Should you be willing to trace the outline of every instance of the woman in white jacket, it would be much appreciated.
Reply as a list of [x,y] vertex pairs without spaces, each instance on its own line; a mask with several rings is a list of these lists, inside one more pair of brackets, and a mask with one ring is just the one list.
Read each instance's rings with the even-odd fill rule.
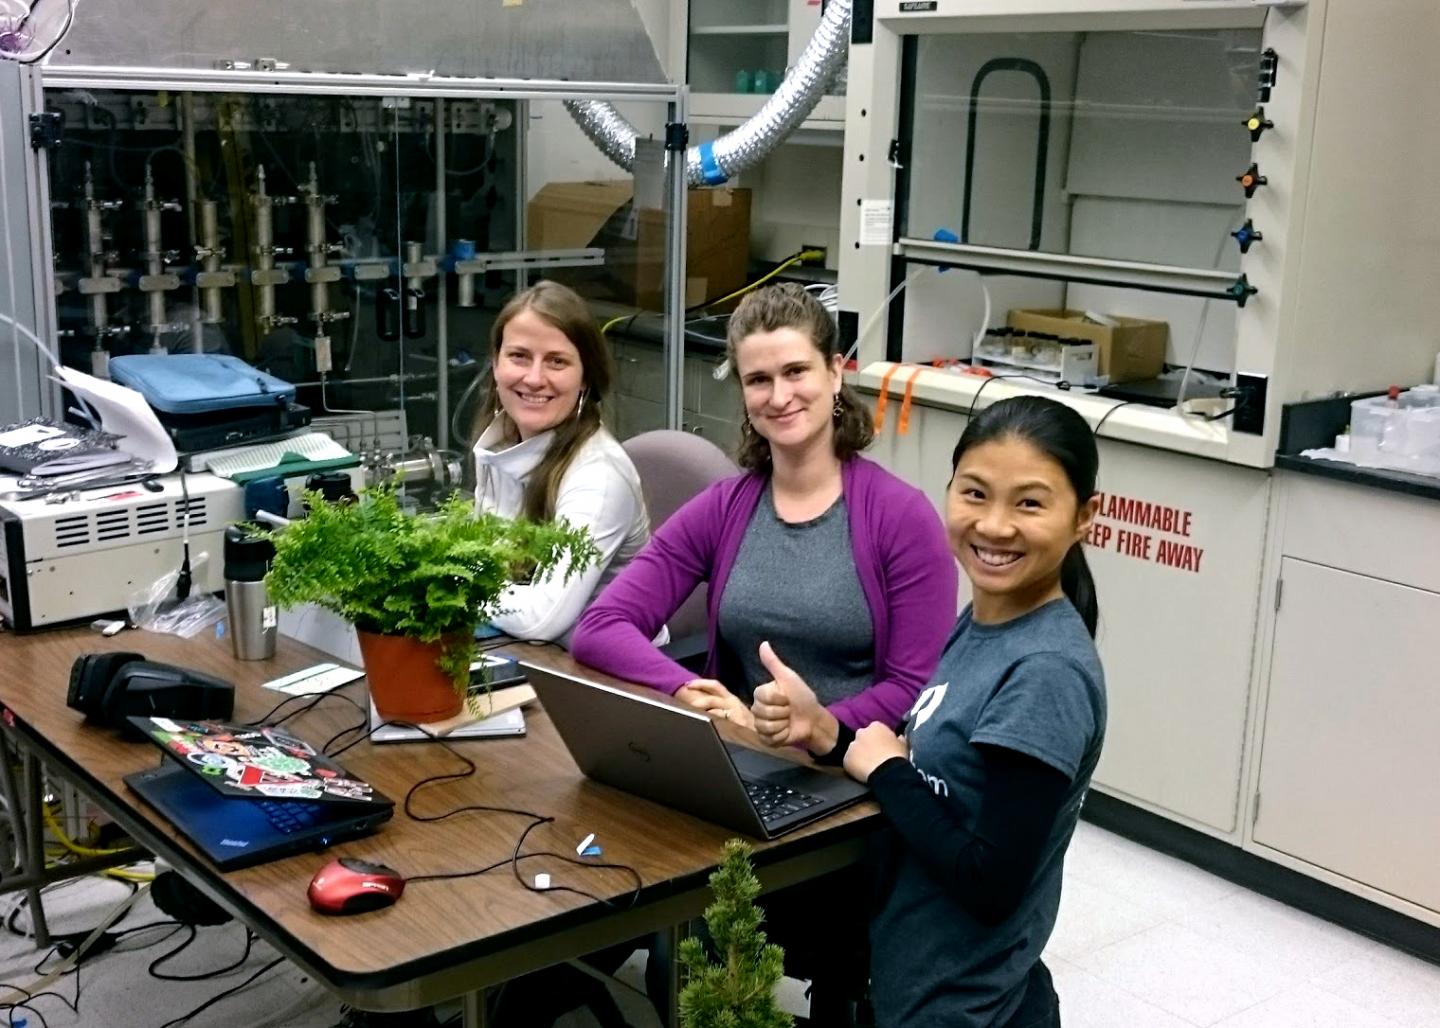
[[614,436],[602,424],[602,406],[612,384],[613,364],[608,348],[584,301],[568,287],[544,280],[513,297],[499,313],[491,334],[493,380],[480,408],[490,416],[475,444],[477,510],[540,520],[562,519],[588,530],[601,556],[596,564],[566,580],[563,566],[542,580],[513,586],[505,593],[494,627],[516,638],[568,643],[571,630],[590,601],[649,540],[649,523],[637,470]]

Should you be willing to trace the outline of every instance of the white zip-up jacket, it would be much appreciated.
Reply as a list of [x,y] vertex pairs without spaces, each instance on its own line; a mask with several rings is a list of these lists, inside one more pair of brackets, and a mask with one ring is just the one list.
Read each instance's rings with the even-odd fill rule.
[[[493,626],[518,639],[554,641],[568,647],[570,633],[589,602],[649,541],[650,527],[638,473],[626,452],[608,430],[601,428],[585,442],[564,474],[556,498],[555,517],[587,529],[600,554],[597,563],[565,580],[566,566],[558,567],[543,579],[509,587],[501,598],[502,614],[493,619]],[[511,446],[505,436],[508,420],[501,414],[483,431],[474,448],[477,510],[514,518],[522,513],[525,484],[547,452],[554,435],[552,430]]]

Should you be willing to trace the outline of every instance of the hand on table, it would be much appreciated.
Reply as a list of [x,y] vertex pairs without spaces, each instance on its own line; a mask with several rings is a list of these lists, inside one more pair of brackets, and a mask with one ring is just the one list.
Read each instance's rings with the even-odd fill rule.
[[851,743],[844,757],[844,767],[847,773],[861,783],[865,783],[876,768],[893,757],[909,758],[908,744],[881,722],[873,722],[857,732],[855,740]]
[[675,694],[675,698],[694,708],[747,728],[754,728],[754,720],[748,708],[721,683],[712,679],[696,679],[682,686]]

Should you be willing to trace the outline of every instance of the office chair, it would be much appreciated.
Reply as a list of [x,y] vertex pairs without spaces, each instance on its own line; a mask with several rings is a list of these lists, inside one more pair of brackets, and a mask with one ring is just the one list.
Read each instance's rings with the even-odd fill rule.
[[[728,455],[713,443],[695,434],[674,430],[657,430],[635,436],[622,444],[639,473],[652,531],[660,527],[672,514],[706,487],[718,480],[738,474],[739,468]],[[661,649],[677,662],[698,671],[704,662],[707,644],[707,586],[701,583],[668,621],[671,641]]]

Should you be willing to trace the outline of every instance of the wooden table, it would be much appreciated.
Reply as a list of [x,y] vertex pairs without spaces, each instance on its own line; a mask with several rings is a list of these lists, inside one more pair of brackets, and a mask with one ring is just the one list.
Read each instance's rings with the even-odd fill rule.
[[[526,708],[527,736],[454,742],[477,766],[477,774],[464,780],[427,785],[415,797],[416,814],[438,814],[470,803],[505,806],[555,818],[528,835],[524,851],[571,853],[586,834],[595,831],[605,861],[633,866],[643,881],[637,896],[630,875],[534,857],[520,863],[528,881],[538,872],[614,903],[609,907],[568,892],[532,893],[517,881],[508,864],[481,876],[413,884],[395,907],[343,918],[325,917],[311,910],[304,893],[313,874],[330,859],[345,855],[379,860],[409,877],[476,868],[509,858],[530,819],[511,814],[468,812],[438,823],[415,822],[398,807],[410,786],[427,776],[464,770],[457,758],[436,744],[358,744],[340,762],[398,802],[395,816],[372,836],[329,849],[223,874],[123,785],[123,776],[156,764],[158,751],[148,743],[122,741],[117,732],[89,726],[65,702],[72,659],[84,652],[121,649],[205,671],[237,684],[235,720],[256,720],[284,697],[259,685],[327,658],[306,646],[282,639],[273,660],[234,661],[226,642],[129,632],[110,640],[84,629],[0,638],[0,711],[5,739],[26,757],[25,791],[31,798],[29,883],[37,910],[43,863],[32,863],[43,842],[36,805],[41,789],[37,760],[100,806],[145,849],[164,859],[268,942],[353,1007],[378,1011],[408,1010],[464,996],[467,1026],[484,1023],[483,989],[528,972],[697,917],[709,901],[708,878],[731,831],[590,781],[581,775],[540,705]],[[875,804],[866,802],[770,843],[754,842],[756,868],[767,890],[787,885],[854,863],[879,821]],[[317,746],[362,717],[355,707],[335,698],[286,724]],[[565,671],[578,668],[556,647],[516,646],[511,654]],[[364,682],[336,690],[365,703]],[[722,732],[746,742],[744,731],[722,723]]]

